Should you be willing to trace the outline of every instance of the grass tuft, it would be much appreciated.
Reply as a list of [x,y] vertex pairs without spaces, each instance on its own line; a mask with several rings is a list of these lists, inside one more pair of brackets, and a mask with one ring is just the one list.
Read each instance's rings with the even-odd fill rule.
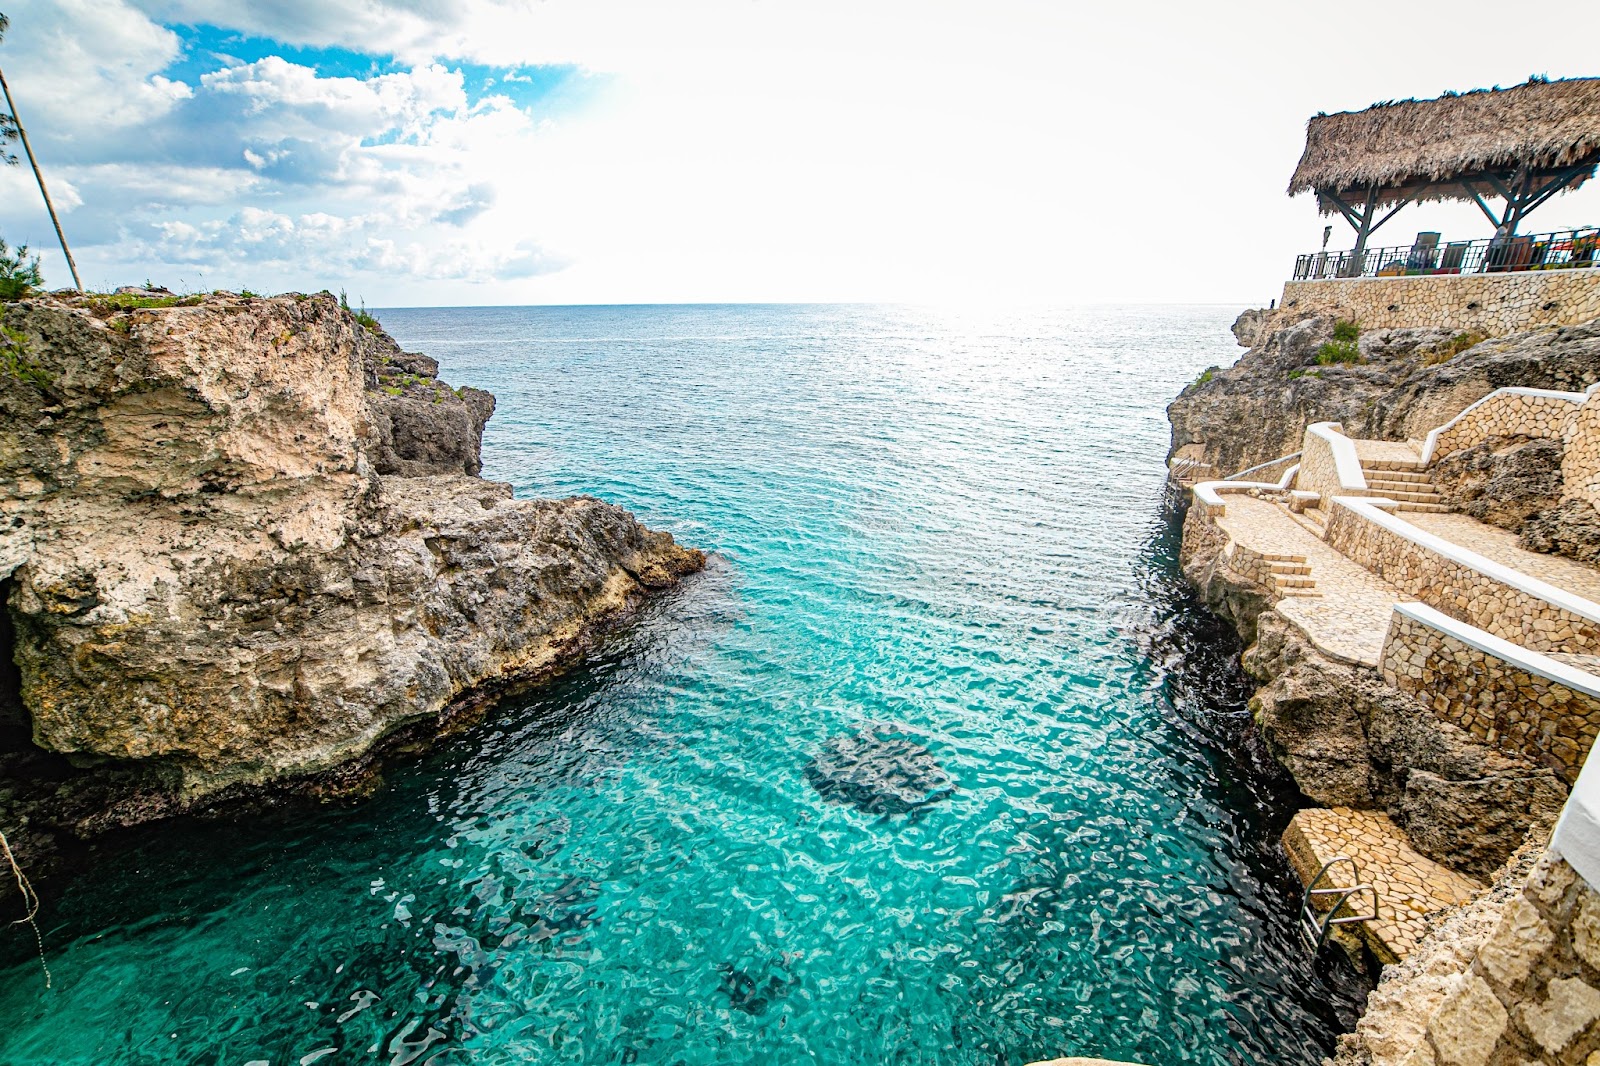
[[340,307],[352,315],[359,324],[372,333],[377,333],[381,331],[381,326],[378,320],[368,312],[363,301],[358,309],[352,308],[348,301],[346,291],[341,288],[340,297]]
[[1430,366],[1446,362],[1465,351],[1483,342],[1486,338],[1483,334],[1476,331],[1465,331],[1457,334],[1448,340],[1419,351],[1423,364]]

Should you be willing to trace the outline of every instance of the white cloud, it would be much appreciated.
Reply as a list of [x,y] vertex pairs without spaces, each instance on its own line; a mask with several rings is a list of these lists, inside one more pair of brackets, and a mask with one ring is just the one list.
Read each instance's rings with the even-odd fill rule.
[[[0,58],[42,103],[35,127],[58,129],[61,182],[84,200],[68,220],[113,277],[120,257],[172,253],[174,265],[273,263],[273,284],[303,286],[289,248],[300,247],[308,270],[354,270],[373,303],[692,299],[1265,299],[1275,295],[1294,253],[1318,244],[1323,223],[1308,200],[1282,196],[1311,113],[1526,78],[1589,74],[1600,11],[1591,3],[1552,2],[1537,27],[1485,43],[1480,28],[1502,17],[1496,4],[1465,0],[1444,20],[1430,9],[1356,0],[1332,20],[1322,10],[1267,3],[1090,5],[1029,0],[844,2],[551,0],[144,0],[139,10],[168,21],[205,22],[298,45],[397,55],[410,69],[377,77],[331,78],[278,58],[225,65],[186,87],[160,80],[177,41],[128,4],[26,0]],[[509,68],[564,62],[611,75],[610,89],[576,112],[521,112],[506,98],[473,99],[455,66],[464,61]],[[1486,226],[1471,207],[1431,206],[1404,213],[1384,235],[1402,243],[1421,227],[1480,237]],[[1544,207],[1536,227],[1600,221],[1600,184]],[[0,230],[17,226],[13,174],[0,176]],[[78,84],[138,106],[79,100]],[[40,42],[85,38],[51,56]],[[519,75],[497,70],[497,88],[510,92]],[[264,211],[275,221],[248,223],[245,209]]]

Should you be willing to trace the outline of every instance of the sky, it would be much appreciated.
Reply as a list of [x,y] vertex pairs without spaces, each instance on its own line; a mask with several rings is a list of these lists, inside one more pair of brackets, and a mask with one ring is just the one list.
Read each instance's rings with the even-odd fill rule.
[[[0,59],[88,288],[155,282],[178,290],[341,291],[370,305],[871,301],[966,304],[1225,303],[1257,306],[1278,295],[1297,253],[1316,250],[1330,221],[1334,247],[1349,247],[1349,227],[1284,194],[1312,114],[1547,77],[1600,76],[1600,3],[1555,1],[1513,18],[1504,3],[1113,3],[905,0],[0,0],[12,23]],[[48,284],[70,282],[27,166],[0,168],[0,237],[40,251]],[[1492,232],[1475,206],[1408,207],[1374,241],[1407,245],[1419,229],[1467,240]],[[1541,207],[1524,232],[1600,223],[1600,180]]]

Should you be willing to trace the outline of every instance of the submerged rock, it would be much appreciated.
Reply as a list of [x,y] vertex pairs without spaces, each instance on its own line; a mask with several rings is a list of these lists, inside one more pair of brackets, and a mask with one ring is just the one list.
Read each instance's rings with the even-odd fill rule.
[[406,353],[323,295],[263,299],[214,296],[174,306],[123,310],[104,298],[36,299],[4,308],[17,373],[0,372],[0,608],[0,659],[18,667],[0,683],[0,730],[0,826],[26,837],[56,832],[76,837],[278,787],[323,793],[360,790],[378,749],[420,743],[471,718],[503,691],[540,680],[571,661],[644,597],[703,565],[703,556],[645,528],[623,509],[594,499],[514,500],[510,486],[477,478],[479,442],[494,397],[440,383],[433,360]]
[[802,771],[809,784],[828,801],[847,804],[873,814],[901,814],[922,808],[954,793],[953,781],[928,750],[911,735],[892,725],[876,724],[856,734],[831,738]]
[[781,973],[769,973],[763,978],[754,976],[747,970],[728,963],[718,964],[717,969],[721,975],[720,990],[729,997],[730,1005],[735,1009],[753,1016],[763,1015],[771,1006],[774,1000],[787,996],[796,980],[788,973],[786,960],[780,960],[777,965]]

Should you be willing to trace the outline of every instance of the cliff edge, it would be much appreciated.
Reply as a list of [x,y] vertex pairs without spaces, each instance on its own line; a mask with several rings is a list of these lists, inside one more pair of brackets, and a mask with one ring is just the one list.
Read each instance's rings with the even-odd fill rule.
[[548,677],[653,591],[704,565],[704,556],[644,527],[623,509],[594,499],[514,500],[510,486],[480,479],[479,443],[494,397],[440,382],[434,360],[402,351],[385,333],[363,327],[330,296],[217,297],[179,301],[39,298],[6,306],[0,319],[0,821],[23,860],[59,841],[269,791],[358,791],[383,748],[432,736],[478,711],[501,692]]

